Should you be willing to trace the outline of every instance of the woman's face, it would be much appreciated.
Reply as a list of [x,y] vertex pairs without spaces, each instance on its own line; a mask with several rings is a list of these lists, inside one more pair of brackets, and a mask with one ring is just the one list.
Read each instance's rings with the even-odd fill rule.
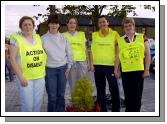
[[57,33],[59,29],[60,25],[57,23],[49,23],[48,27],[49,25],[49,31],[52,33]]
[[75,19],[73,18],[71,18],[68,23],[67,26],[68,30],[71,31],[76,31],[77,25],[77,23]]
[[101,17],[103,18],[99,18],[98,21],[98,25],[101,30],[103,30],[107,28],[108,28],[109,23],[108,22],[106,19],[107,18]]
[[135,30],[135,26],[131,23],[125,23],[124,26],[124,30],[126,34],[134,34]]
[[32,21],[29,19],[27,19],[23,21],[21,28],[22,33],[28,35],[32,34],[34,29],[34,27]]

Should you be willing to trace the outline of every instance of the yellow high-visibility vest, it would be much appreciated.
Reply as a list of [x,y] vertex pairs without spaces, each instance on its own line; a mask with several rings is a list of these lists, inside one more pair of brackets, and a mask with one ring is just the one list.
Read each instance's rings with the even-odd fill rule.
[[86,48],[85,41],[86,43],[85,33],[83,32],[78,32],[78,34],[74,36],[69,35],[69,34],[70,33],[67,32],[63,33],[64,35],[68,40],[72,50],[74,61],[86,61]]
[[106,65],[113,66],[115,61],[115,48],[117,33],[116,31],[112,31],[105,37],[103,37],[99,36],[99,32],[93,32],[92,37],[92,42],[91,49],[93,57],[93,64],[96,65]]
[[143,34],[139,34],[135,36],[137,37],[136,38],[135,41],[130,43],[126,43],[125,39],[123,38],[125,37],[122,37],[118,39],[119,51],[120,51],[119,53],[119,57],[121,64],[122,72],[128,72],[135,71],[144,70],[144,42]]
[[23,75],[27,80],[31,80],[38,79],[44,77],[46,72],[45,73],[46,59],[46,54],[42,46],[41,39],[39,35],[35,34],[33,34],[35,42],[35,45],[31,45],[27,43],[24,39],[24,38],[19,35],[15,34],[17,35],[12,35],[11,34],[10,39],[12,42],[13,38],[18,42],[19,48],[20,57],[21,65],[21,70]]

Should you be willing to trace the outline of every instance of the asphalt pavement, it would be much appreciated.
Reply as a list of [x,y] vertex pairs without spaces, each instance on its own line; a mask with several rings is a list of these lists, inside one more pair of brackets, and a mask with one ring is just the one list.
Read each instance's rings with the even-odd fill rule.
[[[142,104],[141,111],[144,112],[154,112],[155,110],[155,75],[151,73],[150,78],[145,79],[144,84],[143,95],[142,100]],[[16,84],[15,80],[11,82],[7,79],[5,81],[5,111],[8,112],[20,112],[20,106],[19,99],[18,88]],[[46,91],[45,91],[43,99],[43,103],[41,107],[41,111],[44,112],[48,111],[47,110],[47,95]],[[67,81],[66,93],[65,94],[66,105],[70,104],[70,97],[71,99],[70,93],[70,89]],[[96,90],[93,75],[93,73],[89,73],[89,77],[91,82],[94,87],[94,93],[91,95],[96,96]],[[121,98],[124,98],[123,91],[123,90],[120,84],[121,84],[121,80],[119,80],[120,90]],[[109,89],[107,84],[106,90],[106,94],[110,94]],[[121,110],[122,112],[126,109],[123,107],[121,107]],[[108,110],[109,111],[111,111],[109,105]]]

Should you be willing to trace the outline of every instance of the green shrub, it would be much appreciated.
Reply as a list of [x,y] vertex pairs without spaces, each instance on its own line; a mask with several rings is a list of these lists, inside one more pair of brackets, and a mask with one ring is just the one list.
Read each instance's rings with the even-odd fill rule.
[[87,76],[84,76],[84,77],[77,81],[74,89],[72,92],[72,102],[73,106],[74,106],[80,111],[91,111],[95,106],[95,100],[92,95],[93,91],[93,87],[89,81]]

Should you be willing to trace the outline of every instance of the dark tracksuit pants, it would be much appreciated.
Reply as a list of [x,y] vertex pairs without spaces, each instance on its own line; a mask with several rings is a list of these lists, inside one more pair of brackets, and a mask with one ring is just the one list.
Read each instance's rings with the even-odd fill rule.
[[106,104],[106,98],[105,100],[106,92],[106,78],[109,84],[109,88],[111,95],[112,99],[111,103],[112,101],[112,110],[113,112],[117,112],[120,111],[120,102],[119,91],[117,81],[114,75],[114,67],[112,66],[95,65],[94,64],[95,70],[95,81],[97,92],[97,101],[100,106],[101,106],[101,110],[102,112],[106,112],[107,111]]
[[143,71],[134,71],[132,72],[122,72],[122,80],[123,86],[125,97],[126,112],[140,112],[141,104],[142,95],[143,89],[143,84],[144,80],[142,76],[143,75]]

